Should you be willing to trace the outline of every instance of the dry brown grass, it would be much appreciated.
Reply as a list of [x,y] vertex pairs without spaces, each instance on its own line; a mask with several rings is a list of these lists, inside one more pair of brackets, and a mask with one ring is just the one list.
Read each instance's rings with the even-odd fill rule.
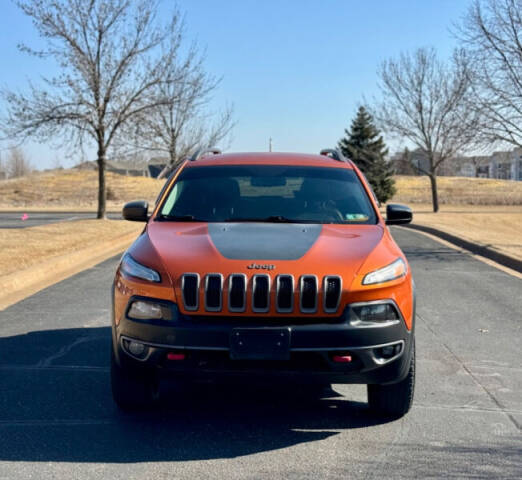
[[443,205],[438,213],[433,213],[430,205],[412,205],[414,210],[413,223],[433,227],[480,245],[489,247],[512,257],[522,260],[522,206],[476,206],[454,205]]
[[[428,177],[397,176],[398,192],[392,201],[410,204],[414,209],[414,222],[431,226],[474,242],[491,247],[517,258],[522,258],[522,182],[455,177],[438,177],[441,211],[436,214],[431,213],[431,197]],[[79,221],[18,230],[0,230],[0,272],[3,273],[35,264],[40,258],[47,258],[80,248],[93,242],[102,242],[133,231],[137,233],[142,226],[126,222]],[[52,172],[37,173],[27,178],[0,181],[0,209],[49,210],[92,210],[96,209],[97,187],[97,172],[64,170]],[[109,191],[108,209],[119,210],[124,202],[134,199],[144,199],[153,202],[164,181],[141,177],[132,177],[108,173],[107,180]]]
[[430,183],[428,177],[396,176],[397,193],[392,201],[410,204],[414,211],[414,223],[433,227],[480,245],[486,246],[518,259],[522,259],[522,182],[503,180],[459,177],[437,177],[440,207],[439,213],[432,213]]
[[71,222],[65,222],[21,229],[0,229],[0,276],[27,268],[49,258],[56,257],[88,247],[99,245],[104,243],[135,232],[137,236],[144,224],[111,220],[82,220]]
[[[503,180],[460,177],[437,177],[439,200],[440,204],[492,205],[522,205],[522,182]],[[393,199],[394,202],[409,203],[431,203],[431,189],[429,180],[427,176],[395,176],[397,192]]]
[[[37,172],[27,177],[5,180],[0,181],[0,209],[54,210],[72,209],[77,210],[92,210],[96,208],[97,202],[97,172],[81,170],[59,170],[46,172]],[[153,202],[165,181],[144,177],[137,177],[120,175],[107,172],[107,205],[109,209],[121,209],[123,203],[136,199],[142,199]]]
[[[37,210],[95,210],[97,202],[97,171],[58,170],[47,172],[37,172],[28,177],[0,181],[0,209]],[[522,182],[502,180],[459,177],[438,177],[439,199],[441,204],[484,205],[522,205]],[[108,197],[107,205],[109,210],[120,210],[124,202],[136,199],[145,199],[152,203],[163,185],[163,181],[144,177],[135,177],[107,173]],[[396,176],[397,193],[393,199],[394,202],[411,203],[431,203],[431,193],[429,179],[425,176]]]

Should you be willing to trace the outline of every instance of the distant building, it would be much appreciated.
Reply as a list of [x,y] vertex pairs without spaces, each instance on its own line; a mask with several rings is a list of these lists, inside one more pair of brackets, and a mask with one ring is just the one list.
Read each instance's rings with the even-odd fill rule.
[[398,152],[390,156],[389,161],[393,168],[395,174],[400,175],[417,175],[418,173],[414,168],[411,163],[409,159],[409,151],[404,151],[402,152]]
[[[504,179],[509,180],[522,181],[522,148],[516,148],[511,151],[498,151],[488,156],[461,156],[448,159],[441,164],[438,170],[438,175],[443,176],[459,176]],[[429,161],[426,154],[422,150],[419,149],[408,152],[408,159],[403,151],[391,156],[390,160],[393,164],[397,174],[408,175],[422,175],[424,171],[429,171]]]
[[[430,171],[430,163],[427,155],[421,148],[410,151],[397,153],[391,156],[390,160],[393,164],[396,173],[400,175],[424,175],[425,173]],[[438,175],[448,176],[455,175],[454,165],[447,161],[442,163],[438,169]]]
[[456,176],[477,177],[488,178],[489,174],[489,166],[491,158],[490,156],[464,156],[454,160],[456,171]]
[[522,148],[516,148],[509,152],[503,151],[494,152],[491,156],[489,167],[490,178],[504,179],[522,181]]
[[424,174],[424,172],[428,172],[430,169],[429,161],[428,157],[425,152],[420,149],[415,149],[417,150],[410,151],[408,156],[410,163],[414,170],[415,174],[420,175]]
[[469,162],[467,162],[462,164],[457,172],[458,176],[471,177],[475,177],[476,173],[476,169],[474,165]]
[[511,172],[511,165],[510,152],[501,151],[497,151],[492,154],[490,160],[490,174],[492,178],[505,179],[509,179]]

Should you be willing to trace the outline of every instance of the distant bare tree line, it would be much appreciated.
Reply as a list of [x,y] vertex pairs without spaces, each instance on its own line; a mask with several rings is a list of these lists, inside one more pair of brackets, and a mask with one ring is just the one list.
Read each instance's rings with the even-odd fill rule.
[[374,107],[374,115],[386,131],[399,137],[408,140],[423,151],[428,161],[428,169],[417,166],[421,172],[428,176],[431,181],[433,209],[439,211],[436,180],[437,172],[442,163],[470,146],[474,141],[479,123],[479,118],[469,98],[471,91],[471,81],[468,71],[468,63],[464,54],[457,51],[450,62],[443,62],[438,58],[434,49],[421,48],[412,54],[402,54],[398,60],[387,60],[381,65],[380,75],[383,100]]
[[397,59],[390,59],[383,62],[379,71],[380,86],[382,100],[374,102],[371,111],[381,128],[390,135],[407,140],[422,152],[428,160],[429,167],[421,172],[428,176],[431,182],[433,211],[439,211],[436,177],[440,166],[449,159],[470,150],[482,149],[504,143],[522,147],[522,0],[473,0],[463,20],[455,26],[454,32],[461,44],[449,61],[445,62],[438,58],[436,51],[431,48],[420,48],[412,53],[404,53]]
[[19,147],[13,147],[8,150],[6,155],[0,154],[0,179],[21,177],[29,174],[33,169],[32,165],[24,150]]
[[[183,21],[175,8],[164,22],[157,19],[157,0],[20,0],[18,4],[24,13],[31,18],[39,34],[47,43],[41,52],[22,45],[22,50],[38,57],[53,57],[61,67],[61,75],[45,79],[43,85],[30,85],[27,92],[3,90],[7,113],[0,120],[0,129],[8,139],[22,141],[30,137],[44,142],[59,137],[69,145],[82,146],[86,141],[96,146],[99,182],[98,199],[98,218],[104,218],[106,201],[105,168],[108,151],[128,148],[167,154],[171,166],[197,148],[205,148],[225,140],[233,126],[232,109],[228,108],[212,117],[209,112],[209,102],[220,81],[203,69],[203,57],[195,46],[185,48]],[[383,62],[379,71],[381,99],[368,107],[383,132],[409,141],[428,157],[428,167],[422,171],[430,178],[434,211],[438,211],[437,176],[440,167],[449,158],[486,145],[506,143],[522,147],[522,0],[472,0],[466,15],[453,29],[461,45],[448,62],[441,60],[434,49],[424,47]]]
[[484,142],[503,142],[522,147],[522,0],[474,0],[461,24],[457,26],[455,33],[461,41],[469,60],[473,105],[481,117],[480,133]]
[[191,51],[178,73],[180,80],[158,83],[155,88],[155,95],[167,101],[136,116],[126,127],[126,132],[123,138],[127,145],[131,143],[136,151],[147,151],[167,155],[169,166],[175,166],[197,149],[207,149],[219,144],[225,140],[233,127],[233,110],[230,105],[217,115],[209,114],[208,105],[219,81],[204,71],[202,58],[198,56],[196,51]]
[[54,58],[62,69],[58,76],[44,79],[43,85],[30,85],[27,92],[4,90],[2,94],[7,112],[0,122],[0,129],[8,139],[22,141],[30,137],[43,142],[61,137],[64,144],[80,147],[87,143],[96,146],[98,170],[98,218],[105,217],[106,203],[105,170],[108,152],[129,143],[131,131],[136,144],[148,150],[168,151],[173,164],[184,150],[184,146],[221,140],[231,130],[231,108],[212,126],[204,108],[219,82],[204,73],[201,55],[194,46],[185,55],[183,20],[175,8],[164,22],[158,18],[158,2],[153,0],[55,0],[44,2],[37,0],[19,0],[18,5],[32,21],[39,34],[46,42],[46,48],[38,52],[23,44],[21,50],[34,56]]

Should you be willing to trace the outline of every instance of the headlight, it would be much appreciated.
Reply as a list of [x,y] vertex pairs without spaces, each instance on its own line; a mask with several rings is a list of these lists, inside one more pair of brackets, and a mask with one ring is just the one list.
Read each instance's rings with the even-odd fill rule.
[[398,320],[399,316],[395,307],[392,303],[368,303],[370,304],[352,305],[349,306],[349,319],[350,323],[369,322],[373,323],[378,322],[384,322]]
[[135,261],[129,254],[125,254],[122,260],[121,265],[121,270],[126,274],[138,278],[146,280],[153,282],[160,282],[161,278],[158,272],[143,265]]
[[362,282],[363,285],[368,285],[381,283],[391,281],[406,275],[407,269],[405,262],[400,258],[389,265],[377,270],[367,274],[364,278]]

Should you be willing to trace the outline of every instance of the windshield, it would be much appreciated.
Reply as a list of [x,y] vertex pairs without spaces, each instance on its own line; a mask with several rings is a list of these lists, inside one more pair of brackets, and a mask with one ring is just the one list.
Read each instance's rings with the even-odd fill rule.
[[367,194],[354,171],[342,168],[302,167],[303,166],[241,165],[237,166],[209,166],[184,169],[161,207],[158,220],[216,222],[239,222],[243,221],[354,224],[375,224],[377,219]]

